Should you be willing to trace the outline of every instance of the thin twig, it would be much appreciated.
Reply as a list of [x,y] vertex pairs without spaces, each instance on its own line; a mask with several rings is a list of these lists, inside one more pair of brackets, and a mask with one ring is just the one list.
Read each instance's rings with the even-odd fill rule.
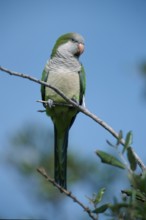
[[[28,79],[39,84],[44,85],[47,87],[51,88],[53,90],[62,97],[69,103],[78,109],[78,110],[94,120],[96,122],[109,132],[117,139],[119,139],[119,135],[118,133],[114,131],[114,129],[101,119],[92,113],[86,108],[78,104],[72,100],[65,96],[65,94],[58,89],[54,87],[43,81],[37,79],[28,75],[17,72],[12,71],[5,68],[1,66],[0,65],[0,70],[9,74],[12,75]],[[142,170],[142,171],[146,170],[146,167],[142,161],[133,150],[133,153],[137,162]],[[125,145],[125,140],[123,139],[121,139],[120,142],[123,145]]]
[[87,207],[81,202],[69,191],[63,188],[58,184],[53,180],[55,179],[53,179],[49,176],[48,175],[43,167],[39,168],[37,168],[37,171],[48,181],[53,185],[60,191],[65,194],[65,195],[69,197],[81,207],[82,207],[85,212],[87,212],[91,219],[95,220],[98,218],[95,218],[93,214],[89,208]]
[[46,110],[37,110],[37,112],[42,113],[46,112]]

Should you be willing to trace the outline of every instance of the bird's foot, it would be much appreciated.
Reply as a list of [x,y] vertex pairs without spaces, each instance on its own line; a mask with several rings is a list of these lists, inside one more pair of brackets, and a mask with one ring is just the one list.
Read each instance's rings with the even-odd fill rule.
[[54,106],[54,103],[52,99],[48,99],[47,103],[50,109],[51,108]]

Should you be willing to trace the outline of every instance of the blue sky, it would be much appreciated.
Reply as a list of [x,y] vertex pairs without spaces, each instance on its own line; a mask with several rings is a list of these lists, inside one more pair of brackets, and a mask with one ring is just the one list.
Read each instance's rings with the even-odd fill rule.
[[[146,59],[146,28],[145,24],[146,20],[146,1],[142,0],[138,1],[134,0],[125,1],[115,0],[78,0],[70,1],[64,0],[60,1],[54,0],[24,0],[0,0],[0,65],[13,70],[31,75],[40,78],[45,64],[50,55],[53,46],[57,38],[61,35],[68,32],[77,32],[83,35],[85,39],[85,51],[80,60],[83,64],[86,72],[87,81],[86,100],[86,105],[89,110],[97,115],[114,128],[118,132],[121,128],[125,134],[131,129],[134,135],[133,145],[136,151],[142,159],[146,161],[145,137],[146,127],[146,106],[141,96],[144,84],[139,72],[138,66],[141,61]],[[38,109],[43,108],[36,101],[40,96],[40,86],[26,80],[6,75],[6,74],[0,71],[0,98],[1,102],[0,127],[0,152],[4,152],[4,144],[11,133],[19,128],[25,123],[32,121],[48,126],[52,126],[51,121],[44,115],[37,113]],[[108,149],[105,139],[114,140],[109,133],[83,114],[79,114],[71,130],[70,142],[74,146],[80,147],[80,153],[93,158],[95,149]],[[0,173],[7,179],[7,168],[5,171]],[[3,182],[0,183],[4,187]]]

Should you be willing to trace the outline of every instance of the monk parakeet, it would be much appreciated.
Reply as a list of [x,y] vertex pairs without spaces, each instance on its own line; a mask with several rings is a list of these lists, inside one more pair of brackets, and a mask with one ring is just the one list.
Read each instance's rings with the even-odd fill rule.
[[[84,49],[84,40],[82,36],[76,33],[68,33],[58,38],[54,47],[50,58],[47,62],[42,74],[42,80],[55,87],[62,91],[66,96],[81,105],[82,105],[84,101],[85,85],[85,76],[84,69],[82,65],[79,61],[79,56],[83,53]],[[67,162],[67,155],[68,139],[69,131],[74,121],[78,111],[75,107],[71,106],[66,106],[62,104],[67,103],[63,98],[54,91],[49,88],[42,85],[41,88],[42,100],[48,101],[48,105],[44,104],[46,111],[47,115],[50,116],[54,124],[54,143],[55,147],[54,152],[55,156],[54,163],[54,177],[56,182],[63,188],[67,188],[66,182]]]

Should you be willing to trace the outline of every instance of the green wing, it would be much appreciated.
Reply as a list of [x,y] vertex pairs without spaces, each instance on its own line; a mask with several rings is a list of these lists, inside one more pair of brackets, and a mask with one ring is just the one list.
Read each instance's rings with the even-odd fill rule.
[[[45,68],[43,71],[41,80],[45,82],[47,82],[47,80],[49,72],[47,73],[45,70]],[[46,97],[45,92],[45,86],[43,85],[41,85],[41,92],[42,100],[45,101],[46,99],[46,98],[45,95]],[[45,108],[45,105],[44,106]]]
[[85,94],[86,84],[86,80],[85,73],[83,65],[81,66],[81,70],[79,74],[80,78],[80,97],[79,104],[82,104],[84,95]]
[[[81,65],[81,71],[79,72],[80,82],[80,92],[79,103],[80,105],[84,104],[84,97],[86,86],[86,80],[85,73],[83,65]],[[72,118],[69,128],[71,128],[72,125],[76,117],[76,115]]]

